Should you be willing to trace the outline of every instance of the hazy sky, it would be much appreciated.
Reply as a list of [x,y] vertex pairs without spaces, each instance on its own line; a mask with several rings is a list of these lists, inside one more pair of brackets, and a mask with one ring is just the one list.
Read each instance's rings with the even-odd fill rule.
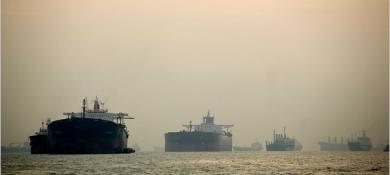
[[301,141],[305,150],[319,150],[318,140],[327,140],[328,136],[349,136],[360,133],[364,128],[375,144],[387,142],[389,129],[388,22],[388,2],[384,0],[290,0],[196,0],[132,1],[26,0],[3,0],[2,5],[2,87],[1,144],[24,141],[38,129],[41,121],[47,118],[60,119],[62,112],[80,112],[82,97],[101,97],[110,111],[132,113],[136,119],[126,122],[130,132],[130,145],[136,142],[145,150],[164,145],[164,132],[182,130],[181,125],[189,122],[198,123],[209,108],[215,115],[217,124],[234,124],[233,130],[233,145],[248,145],[255,141],[271,140],[274,127],[281,132],[283,126],[287,126],[287,133]]

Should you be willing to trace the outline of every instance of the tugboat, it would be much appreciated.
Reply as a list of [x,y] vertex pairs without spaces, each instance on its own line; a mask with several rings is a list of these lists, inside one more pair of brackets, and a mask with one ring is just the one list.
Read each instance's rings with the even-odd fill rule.
[[232,135],[229,131],[229,128],[233,127],[233,125],[218,125],[214,124],[214,116],[211,116],[209,111],[206,116],[203,117],[203,122],[199,125],[193,125],[191,121],[190,121],[189,125],[183,125],[187,130],[186,132],[185,130],[178,132],[169,132],[165,134],[165,152],[187,152],[210,151],[232,151]]
[[362,136],[358,137],[357,140],[354,140],[348,141],[348,146],[350,151],[368,151],[372,148],[372,144],[369,137],[366,136],[365,130],[362,131]]
[[301,151],[303,147],[302,146],[298,140],[293,138],[287,137],[285,129],[285,126],[284,129],[284,134],[276,134],[274,129],[273,134],[273,141],[269,142],[267,140],[266,145],[266,150],[269,151]]
[[334,137],[334,142],[331,142],[331,138],[329,136],[327,142],[323,141],[320,141],[319,143],[321,152],[322,151],[348,151],[348,144],[344,143],[344,140],[342,136],[340,142],[337,141],[337,137]]
[[125,113],[109,113],[107,109],[103,109],[100,107],[104,104],[96,97],[93,109],[88,109],[87,104],[87,99],[83,98],[82,108],[82,112],[76,113],[73,112],[63,113],[68,118],[54,121],[49,123],[47,127],[47,131],[43,130],[41,138],[44,140],[46,139],[45,145],[43,141],[39,144],[35,144],[34,139],[31,139],[32,151],[33,149],[33,145],[37,145],[40,150],[47,150],[47,153],[52,154],[102,154],[125,153],[133,153],[134,149],[126,147],[129,135],[123,119],[135,119],[129,116]]
[[47,125],[49,124],[50,120],[48,119],[46,123],[46,128],[43,126],[45,126],[43,121],[42,124],[42,125],[38,132],[35,133],[35,135],[29,137],[30,141],[30,146],[31,146],[30,150],[31,154],[43,154],[47,153],[47,146],[48,142],[47,137]]

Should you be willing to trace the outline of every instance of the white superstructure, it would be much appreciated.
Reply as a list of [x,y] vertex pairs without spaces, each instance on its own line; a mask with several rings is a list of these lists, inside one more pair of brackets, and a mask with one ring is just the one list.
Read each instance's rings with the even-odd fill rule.
[[132,117],[128,117],[128,114],[126,113],[109,113],[107,109],[102,109],[101,107],[103,103],[96,97],[96,98],[94,101],[94,108],[92,109],[87,109],[86,99],[87,98],[83,99],[83,104],[82,106],[83,112],[73,113],[75,112],[66,112],[62,114],[65,115],[69,117],[86,118],[98,119],[102,120],[113,121],[111,122],[117,121],[117,123],[123,123],[123,119],[135,119]]
[[203,121],[201,124],[197,125],[193,125],[191,121],[189,125],[183,125],[183,127],[186,127],[191,133],[191,131],[208,132],[215,132],[220,133],[224,132],[224,129],[229,130],[229,128],[233,127],[233,125],[218,125],[214,124],[214,116],[211,116],[209,110],[207,114],[207,115],[203,117]]

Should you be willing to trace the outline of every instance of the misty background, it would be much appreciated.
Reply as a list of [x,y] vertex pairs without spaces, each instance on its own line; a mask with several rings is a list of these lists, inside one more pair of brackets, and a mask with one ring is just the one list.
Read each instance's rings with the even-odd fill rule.
[[283,126],[287,127],[287,135],[296,137],[303,145],[304,150],[319,150],[318,140],[327,140],[328,136],[344,136],[344,140],[352,135],[359,135],[364,128],[374,144],[387,143],[389,130],[388,21],[388,0],[369,1],[365,0],[299,0],[295,1],[281,0],[246,0],[242,1],[224,0],[177,1],[173,0],[159,1],[101,1],[3,0],[2,9],[1,120],[1,145],[7,145],[13,142],[22,142],[39,129],[41,122],[49,117],[54,120],[63,118],[62,112],[81,112],[81,100],[86,96],[91,100],[98,95],[105,103],[105,107],[114,112],[127,112],[137,119],[125,121],[130,131],[129,145],[136,143],[144,150],[152,150],[154,146],[164,146],[164,132],[183,130],[182,124],[199,123],[209,108],[215,116],[216,124],[233,124],[233,144],[244,146],[256,141],[272,140],[272,130],[282,131]]

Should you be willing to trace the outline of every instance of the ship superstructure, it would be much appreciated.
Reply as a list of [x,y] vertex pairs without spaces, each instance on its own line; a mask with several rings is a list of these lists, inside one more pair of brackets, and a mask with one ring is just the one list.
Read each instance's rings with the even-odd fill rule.
[[352,138],[352,140],[348,141],[348,146],[350,151],[368,151],[372,148],[372,144],[370,138],[366,136],[366,133],[364,129],[362,132],[362,136],[360,136],[356,139]]
[[291,138],[286,135],[285,126],[284,128],[284,132],[283,134],[279,134],[275,133],[275,129],[273,132],[273,141],[266,141],[266,150],[269,151],[298,151],[302,150],[302,146],[298,140],[294,138]]
[[346,143],[344,143],[344,139],[342,136],[339,142],[337,139],[337,137],[334,137],[334,141],[332,143],[331,138],[332,137],[328,137],[328,141],[320,141],[319,143],[321,152],[322,151],[348,151],[348,144]]
[[188,125],[182,125],[187,129],[179,132],[169,132],[165,134],[165,152],[180,152],[203,151],[232,151],[232,135],[229,129],[234,125],[218,125],[214,123],[214,116],[211,115],[209,111],[206,116],[204,116],[201,124],[192,124],[191,120]]

